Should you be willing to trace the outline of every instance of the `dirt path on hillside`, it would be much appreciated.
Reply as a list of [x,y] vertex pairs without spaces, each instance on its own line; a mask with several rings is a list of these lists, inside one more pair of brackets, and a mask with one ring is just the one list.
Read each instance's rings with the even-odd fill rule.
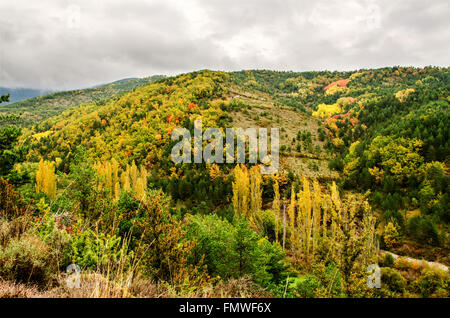
[[417,265],[423,268],[428,267],[432,269],[439,269],[443,271],[448,271],[448,266],[445,265],[440,263],[435,262],[431,262],[423,260],[415,259],[410,257],[402,256],[389,252],[385,251],[380,251],[380,254],[383,256],[387,254],[389,254],[396,260],[400,258],[404,259],[405,260],[409,263]]

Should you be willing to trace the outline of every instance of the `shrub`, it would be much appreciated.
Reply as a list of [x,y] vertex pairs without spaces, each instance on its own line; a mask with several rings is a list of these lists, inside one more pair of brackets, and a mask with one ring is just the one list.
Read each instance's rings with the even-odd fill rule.
[[0,249],[0,276],[9,280],[27,283],[31,282],[43,286],[49,281],[51,273],[56,270],[49,247],[37,237],[33,235],[25,235],[18,239],[11,240],[5,248]]
[[317,297],[320,292],[324,292],[323,285],[322,287],[318,279],[313,275],[308,274],[308,275],[299,279],[296,284],[295,289],[299,296],[299,297],[306,298],[313,298]]
[[194,264],[188,264],[188,258],[191,254],[196,242],[185,239],[185,232],[182,227],[180,222],[174,219],[170,213],[170,206],[171,202],[170,198],[161,191],[154,190],[147,193],[147,197],[142,203],[137,213],[143,217],[133,220],[133,224],[142,234],[142,248],[137,253],[138,257],[142,260],[145,273],[157,282],[170,282],[178,286],[187,283],[191,286],[199,286],[204,283],[207,278],[204,272],[202,260]]
[[438,297],[449,297],[449,285],[450,281],[448,273],[439,272],[430,270],[426,270],[423,276],[417,283],[418,288],[423,297],[437,296]]
[[391,254],[387,253],[384,257],[383,264],[384,267],[388,267],[393,268],[395,266],[395,262],[394,258]]
[[311,274],[306,275],[305,277],[299,279],[296,285],[296,290],[299,295],[306,298],[321,297],[344,297],[344,287],[342,275],[337,264],[331,263],[326,266],[323,264],[319,264],[314,266]]
[[405,278],[397,271],[394,269],[386,267],[382,267],[384,268],[381,268],[381,276],[382,284],[385,284],[390,291],[403,294],[405,291],[407,282]]
[[394,247],[398,244],[399,238],[399,234],[397,230],[397,226],[394,223],[390,222],[389,222],[385,228],[384,233],[384,241],[387,247],[390,248]]
[[265,238],[260,238],[249,226],[248,222],[241,220],[235,226],[227,221],[222,220],[216,215],[210,215],[203,217],[196,215],[189,218],[186,227],[186,237],[189,241],[195,239],[197,243],[190,256],[190,262],[198,262],[202,257],[210,275],[214,277],[231,278],[238,278],[247,275],[252,277],[254,281],[262,286],[267,287],[274,284],[279,284],[284,278],[284,273],[287,267],[283,261],[284,257],[284,253],[280,247],[271,243]]
[[17,239],[29,229],[30,225],[30,221],[28,217],[22,216],[9,221],[5,219],[0,218],[0,247],[5,246],[13,239]]
[[91,230],[87,230],[74,237],[70,245],[69,252],[71,262],[85,269],[90,269],[95,270],[99,267],[105,267],[112,263],[116,263],[121,258],[121,254],[126,252],[126,250],[122,248],[121,239],[116,236],[107,235],[103,233],[96,233]]
[[22,203],[21,199],[18,194],[15,190],[12,184],[11,184],[6,180],[0,177],[0,218],[2,218],[10,220],[25,214],[26,210]]
[[271,210],[264,210],[259,212],[257,216],[260,224],[261,224],[261,230],[262,236],[267,237],[272,241],[275,241],[276,237],[275,228],[276,230],[276,222],[278,222],[278,228],[281,228],[281,221],[276,219],[276,217],[275,213]]

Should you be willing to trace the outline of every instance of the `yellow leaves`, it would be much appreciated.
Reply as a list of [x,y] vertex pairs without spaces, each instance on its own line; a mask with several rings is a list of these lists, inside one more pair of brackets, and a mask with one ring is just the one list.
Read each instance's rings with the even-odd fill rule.
[[232,197],[233,207],[236,215],[255,220],[258,212],[261,210],[262,204],[262,177],[260,173],[260,169],[258,166],[254,166],[249,170],[243,165],[237,165],[233,171],[234,181],[232,184],[233,192],[233,199]]
[[56,196],[57,186],[56,176],[55,171],[55,167],[53,162],[45,162],[41,159],[39,165],[39,169],[36,173],[36,183],[35,187],[37,192],[42,192],[48,195],[49,198],[52,199]]
[[278,224],[279,224],[278,220],[280,212],[280,200],[279,185],[278,180],[275,179],[275,181],[273,185],[274,195],[274,200],[272,205],[273,207],[273,211],[275,215],[275,232],[276,242],[278,242],[279,233],[279,229]]
[[404,102],[408,98],[410,94],[415,92],[415,90],[411,88],[407,88],[409,89],[402,90],[396,93],[396,97],[400,102]]
[[[42,154],[45,150],[45,143],[38,143],[38,139],[50,136],[55,141],[56,146],[52,148],[52,156],[60,156],[67,153],[68,143],[73,149],[83,141],[88,149],[88,156],[92,159],[103,161],[109,160],[114,156],[122,165],[130,164],[133,158],[149,165],[153,163],[159,165],[166,145],[170,142],[169,134],[185,120],[190,113],[195,113],[203,118],[204,127],[217,127],[222,113],[220,107],[225,96],[217,88],[227,75],[219,72],[202,71],[195,74],[177,76],[172,83],[155,83],[140,87],[122,95],[116,99],[105,101],[100,108],[98,104],[94,103],[83,105],[51,120],[53,129],[35,135],[33,142],[36,146],[36,152]],[[210,106],[193,104],[199,98],[206,102],[213,101]],[[101,124],[102,120],[106,120],[106,125]]]
[[399,235],[397,228],[395,224],[391,222],[389,222],[386,227],[385,227],[383,236],[386,246],[389,248],[395,247],[398,243]]
[[178,179],[179,177],[179,175],[177,171],[177,167],[171,167],[169,170],[170,174],[170,178],[174,180]]
[[341,148],[345,145],[344,141],[340,138],[334,138],[332,141],[332,142],[336,148],[340,149]]
[[49,130],[50,131],[46,131],[41,133],[37,133],[32,136],[37,140],[41,140],[39,139],[47,137],[53,132]]
[[[295,210],[297,202],[296,200],[296,196],[294,188],[294,186],[292,186],[291,189],[291,200],[288,209],[288,213],[290,225],[291,227],[295,227]],[[295,231],[291,231],[291,242],[296,242],[296,235],[299,234]]]
[[250,186],[250,206],[252,213],[253,217],[254,216],[261,210],[262,206],[262,177],[260,171],[260,167],[258,166],[252,166],[249,172]]
[[330,87],[330,88],[326,90],[325,95],[329,96],[337,93],[341,93],[347,91],[347,88],[342,86],[336,85],[334,85]]
[[[403,138],[395,138],[379,136],[373,140],[369,148],[365,153],[369,160],[378,159],[374,166],[369,168],[373,169],[376,167],[390,173],[395,176],[397,182],[401,183],[406,178],[408,178],[417,173],[424,161],[423,157],[419,153],[422,146],[422,141],[415,139],[412,140]],[[372,171],[377,172],[377,169]]]
[[355,73],[350,76],[350,80],[352,80],[361,76],[365,73],[362,72],[357,72]]
[[331,191],[331,199],[338,212],[341,208],[341,202],[339,192],[336,184],[333,180],[333,182],[330,189]]
[[93,166],[99,176],[98,189],[103,189],[108,190],[114,199],[118,200],[122,191],[133,191],[140,198],[144,198],[147,191],[147,182],[148,172],[142,165],[139,169],[133,161],[131,166],[127,165],[125,170],[122,170],[116,160],[112,158],[111,162],[97,163]]
[[313,112],[313,116],[323,118],[330,117],[335,114],[342,113],[343,111],[340,105],[336,103],[336,104],[329,105],[325,104],[321,104],[318,106],[318,110],[315,112]]
[[371,175],[374,176],[377,184],[381,184],[383,180],[384,176],[384,172],[377,167],[372,167],[374,168],[369,168],[368,170]]
[[349,153],[346,157],[346,161],[348,161],[344,167],[344,173],[346,176],[350,176],[358,167],[359,166],[360,160],[356,152],[356,147],[361,143],[358,141],[353,143],[352,144],[349,148]]
[[220,169],[218,165],[216,164],[212,164],[209,169],[209,174],[212,181],[213,181],[218,177],[220,176]]
[[249,207],[248,206],[248,201],[250,189],[248,171],[248,169],[243,165],[237,165],[233,171],[234,182],[232,183],[233,195],[232,201],[235,214],[240,215],[247,216]]

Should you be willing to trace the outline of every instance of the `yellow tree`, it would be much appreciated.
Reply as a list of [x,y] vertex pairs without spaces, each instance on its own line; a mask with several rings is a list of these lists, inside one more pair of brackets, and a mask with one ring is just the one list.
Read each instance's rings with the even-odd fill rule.
[[247,217],[249,209],[250,184],[248,170],[244,165],[240,166],[239,165],[234,168],[233,173],[234,180],[232,184],[233,194],[232,202],[235,213],[238,216],[242,216]]
[[277,179],[275,179],[275,181],[273,185],[274,195],[274,199],[272,207],[275,215],[275,232],[276,242],[280,241],[279,240],[279,223],[278,219],[280,214],[280,201],[279,184]]
[[321,214],[322,198],[321,189],[318,181],[316,178],[313,182],[313,222],[312,227],[313,235],[312,233],[313,243],[312,250],[313,256],[315,253],[319,242],[321,231]]
[[312,221],[311,219],[312,215],[311,211],[312,205],[310,193],[310,184],[308,179],[303,176],[302,179],[302,189],[298,195],[298,203],[299,209],[297,217],[298,230],[300,234],[301,238],[299,243],[301,244],[305,256],[309,257],[310,248],[311,244],[312,225]]
[[[289,224],[292,229],[295,229],[295,218],[296,202],[296,198],[294,186],[292,184],[291,193],[291,198],[290,203],[288,208]],[[294,247],[294,246],[298,241],[298,231],[292,230],[290,232],[290,236],[291,246]]]
[[35,187],[37,192],[42,192],[48,195],[51,200],[56,196],[57,187],[57,183],[55,171],[55,167],[53,162],[45,162],[41,159],[38,170],[36,173],[36,183]]
[[249,171],[250,198],[250,217],[255,219],[262,207],[262,177],[260,171],[260,166],[253,166]]

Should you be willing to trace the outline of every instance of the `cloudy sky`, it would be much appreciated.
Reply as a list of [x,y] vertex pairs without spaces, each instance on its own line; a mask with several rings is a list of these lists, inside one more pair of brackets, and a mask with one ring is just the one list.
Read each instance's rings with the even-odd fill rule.
[[424,66],[428,65],[449,66],[450,52],[450,8],[448,0],[309,0],[84,0],[0,0],[0,86],[57,89],[81,88],[129,77],[141,77],[157,74],[171,75],[205,68],[219,70],[264,69],[303,71],[312,70],[348,70],[398,65]]

